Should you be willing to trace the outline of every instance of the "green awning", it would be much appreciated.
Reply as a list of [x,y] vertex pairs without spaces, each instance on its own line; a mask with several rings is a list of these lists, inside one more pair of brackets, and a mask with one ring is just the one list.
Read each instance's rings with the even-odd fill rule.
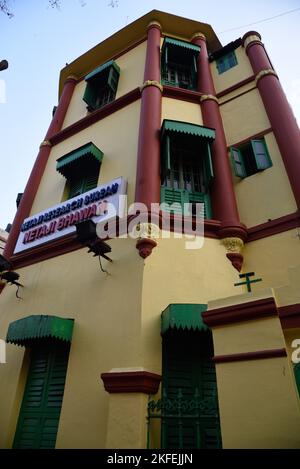
[[180,133],[190,135],[207,138],[208,139],[215,139],[215,130],[211,128],[206,127],[194,124],[171,120],[164,119],[162,127],[162,138],[165,133]]
[[87,81],[92,78],[101,73],[110,67],[114,67],[119,74],[120,72],[120,67],[112,60],[111,60],[107,62],[98,67],[91,72],[85,77],[85,81]]
[[161,319],[161,334],[163,334],[167,331],[171,329],[177,329],[200,331],[206,331],[210,329],[204,324],[202,318],[202,313],[207,310],[207,304],[171,304],[162,312]]
[[171,38],[167,37],[164,40],[164,42],[163,47],[170,46],[180,47],[191,51],[196,54],[198,54],[200,51],[200,46],[187,42]]
[[72,166],[83,158],[89,157],[96,160],[101,163],[103,156],[103,152],[92,143],[91,142],[59,158],[57,162],[56,170],[60,172],[63,176],[67,177],[69,171]]
[[6,342],[18,345],[25,345],[30,341],[34,339],[53,338],[71,342],[74,323],[74,319],[66,319],[55,316],[41,315],[32,315],[10,323],[7,334]]

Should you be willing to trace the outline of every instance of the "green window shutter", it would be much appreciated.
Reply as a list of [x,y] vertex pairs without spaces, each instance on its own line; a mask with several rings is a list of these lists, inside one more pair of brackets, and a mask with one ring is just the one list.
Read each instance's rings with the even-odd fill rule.
[[84,180],[81,179],[83,178],[72,178],[72,176],[69,180],[69,193],[68,197],[71,198],[76,197],[76,196],[81,194],[84,192],[83,188]]
[[212,217],[211,203],[210,196],[209,194],[205,194],[197,192],[190,192],[189,195],[189,202],[192,203],[204,203],[204,218],[207,219],[211,219]]
[[161,203],[165,203],[169,205],[173,205],[172,208],[167,206],[162,208],[166,212],[182,215],[184,210],[184,203],[189,203],[188,192],[184,190],[170,188],[162,186],[161,189]]
[[267,147],[264,140],[258,139],[260,140],[251,140],[251,143],[256,163],[258,171],[259,170],[263,170],[272,166],[272,164],[268,151]]
[[236,147],[231,147],[230,149],[232,162],[234,170],[236,176],[243,178],[247,177],[246,169],[244,164],[243,157],[239,149],[235,148]]
[[[208,417],[199,420],[200,440],[197,441],[197,419],[185,418],[180,420],[176,417],[177,413],[176,402],[180,391],[184,400],[193,400],[197,391],[201,399],[215,399],[216,415],[218,415],[217,388],[215,366],[211,359],[213,352],[211,332],[170,331],[163,335],[162,349],[163,353],[163,396],[174,402],[174,419],[165,417],[162,427],[162,447],[173,449],[215,449],[221,447],[220,427],[218,418]],[[172,414],[172,410],[167,413]]]
[[299,395],[299,399],[300,397],[300,363],[294,365],[294,371],[295,379]]
[[96,83],[95,83],[91,81],[89,82],[87,82],[84,94],[83,99],[90,109],[91,110],[97,109],[96,108],[97,92],[97,88]]
[[109,61],[87,75],[85,79],[87,83],[83,99],[86,103],[88,105],[88,109],[92,111],[99,108],[115,99],[119,78],[120,73],[120,69],[117,64],[113,61]]
[[212,160],[211,153],[210,143],[208,141],[207,144],[207,152],[205,156],[204,163],[204,167],[206,182],[208,188],[210,185],[214,176]]
[[111,66],[109,71],[107,83],[109,87],[113,93],[116,93],[119,79],[119,71],[113,66]]
[[83,181],[83,192],[87,192],[97,187],[98,181],[99,172],[95,171],[90,171],[89,174],[86,175]]
[[166,134],[163,141],[163,148],[161,166],[161,179],[163,183],[168,173],[171,169],[171,164],[170,143],[170,135]]
[[51,343],[53,344],[39,347],[32,347],[31,352],[30,365],[16,431],[13,448],[54,448],[55,446],[64,390],[69,352],[69,344]]

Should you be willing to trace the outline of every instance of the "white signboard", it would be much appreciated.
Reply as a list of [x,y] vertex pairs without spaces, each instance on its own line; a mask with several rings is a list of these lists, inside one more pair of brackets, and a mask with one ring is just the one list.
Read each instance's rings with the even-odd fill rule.
[[[120,201],[119,196],[126,194],[127,188],[127,182],[121,177],[106,184],[47,209],[24,220],[15,248],[14,255],[23,251],[60,238],[76,231],[75,224],[85,220],[90,219],[97,223],[102,222],[106,222],[116,216],[121,217],[125,216],[125,207]],[[121,197],[121,201],[125,199]]]

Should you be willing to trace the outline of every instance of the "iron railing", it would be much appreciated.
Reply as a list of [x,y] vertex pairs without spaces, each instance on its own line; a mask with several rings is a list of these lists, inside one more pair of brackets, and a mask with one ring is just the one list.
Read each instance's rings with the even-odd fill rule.
[[[203,448],[202,433],[203,423],[209,419],[214,421],[216,429],[219,429],[219,417],[217,396],[215,392],[210,398],[201,399],[199,391],[196,387],[194,395],[192,399],[184,399],[182,390],[178,389],[177,398],[169,398],[164,390],[162,398],[156,401],[149,399],[147,410],[147,448],[150,449],[150,428],[152,419],[161,419],[161,448],[168,448],[168,443],[166,437],[166,427],[171,420],[177,422],[178,432],[178,449],[184,448],[184,431],[183,427],[186,420],[192,420],[195,425],[195,442],[196,448]],[[220,444],[220,435],[218,439]]]

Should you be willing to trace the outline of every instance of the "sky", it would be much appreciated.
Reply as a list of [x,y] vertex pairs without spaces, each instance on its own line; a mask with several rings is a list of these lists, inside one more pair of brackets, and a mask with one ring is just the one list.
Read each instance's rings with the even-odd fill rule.
[[[57,104],[59,73],[63,67],[91,48],[123,27],[152,10],[156,9],[210,24],[224,46],[250,30],[260,31],[263,41],[299,124],[300,122],[300,63],[299,59],[300,37],[300,0],[225,0],[218,0],[206,2],[199,0],[166,0],[141,2],[136,0],[61,0],[60,10],[50,8],[47,0],[10,0],[11,9],[15,16],[10,19],[0,12],[0,59],[8,59],[9,69],[0,72],[0,186],[2,203],[0,205],[0,227],[5,228],[7,224],[13,221],[16,209],[15,201],[18,193],[23,192],[32,167],[51,120],[53,106]],[[280,15],[291,10],[297,10],[291,13]]]

